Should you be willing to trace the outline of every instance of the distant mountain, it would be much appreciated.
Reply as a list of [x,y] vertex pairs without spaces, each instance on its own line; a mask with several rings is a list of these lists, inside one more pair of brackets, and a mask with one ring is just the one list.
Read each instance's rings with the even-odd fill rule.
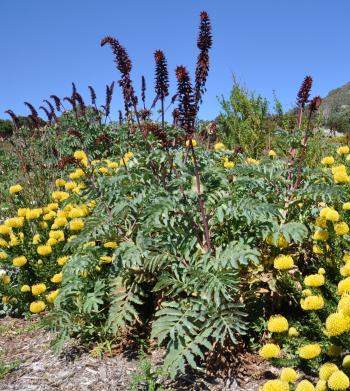
[[329,117],[331,113],[337,113],[349,108],[350,108],[350,81],[344,85],[340,87],[330,91],[326,97],[323,100],[322,106],[325,117]]

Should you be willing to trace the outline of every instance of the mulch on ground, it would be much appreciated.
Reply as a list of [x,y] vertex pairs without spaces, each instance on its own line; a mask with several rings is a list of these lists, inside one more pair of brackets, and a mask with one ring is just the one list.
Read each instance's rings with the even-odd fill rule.
[[[12,390],[23,391],[123,391],[130,390],[130,377],[138,370],[136,357],[119,354],[112,357],[104,356],[103,358],[95,357],[83,347],[78,345],[76,341],[72,341],[66,347],[63,353],[57,355],[51,348],[51,344],[54,337],[49,331],[38,327],[38,320],[28,320],[9,318],[2,318],[0,322],[0,391],[8,391]],[[247,353],[239,356],[239,364],[230,378],[225,380],[214,375],[187,375],[182,377],[175,383],[167,381],[162,386],[167,390],[181,390],[238,391],[242,390],[255,391],[267,377],[277,372],[257,356]],[[162,359],[163,351],[157,350],[152,353],[151,360],[154,365],[159,365]],[[140,385],[140,390],[149,390],[146,386]],[[2,375],[5,371],[9,371]]]

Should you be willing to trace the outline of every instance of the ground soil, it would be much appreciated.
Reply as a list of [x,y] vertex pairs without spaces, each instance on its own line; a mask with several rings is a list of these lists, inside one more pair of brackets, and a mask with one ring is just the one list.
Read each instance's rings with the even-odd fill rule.
[[[110,358],[106,355],[102,358],[96,357],[75,341],[71,341],[60,355],[54,353],[51,347],[53,334],[37,325],[41,324],[36,319],[28,320],[9,318],[0,319],[0,391],[8,391],[12,390],[25,391],[123,391],[130,390],[130,379],[138,369],[137,357],[119,353]],[[255,355],[246,353],[240,355],[233,374],[227,379],[204,373],[202,375],[192,374],[184,376],[176,382],[164,381],[163,390],[181,390],[236,391],[245,390],[249,391],[258,390],[259,386],[269,377],[273,377],[276,371]],[[151,361],[156,366],[160,364],[162,360],[163,352],[156,349],[151,356]],[[140,384],[139,390],[148,390],[148,386]]]

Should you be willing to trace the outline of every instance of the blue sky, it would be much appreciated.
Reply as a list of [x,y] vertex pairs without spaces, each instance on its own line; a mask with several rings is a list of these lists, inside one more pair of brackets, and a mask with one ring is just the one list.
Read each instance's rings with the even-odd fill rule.
[[[287,110],[293,105],[297,91],[304,76],[310,74],[314,79],[313,95],[325,95],[329,90],[350,82],[350,32],[349,28],[350,0],[344,0],[149,0],[145,1],[93,0],[1,0],[0,46],[2,57],[0,64],[0,117],[5,117],[4,110],[10,108],[19,114],[28,113],[22,102],[27,100],[37,106],[52,94],[63,96],[70,94],[72,81],[76,82],[79,91],[84,97],[88,97],[87,85],[92,84],[96,89],[99,103],[104,104],[105,84],[120,78],[113,62],[111,50],[107,47],[101,48],[98,43],[106,35],[115,36],[126,47],[133,62],[133,76],[135,87],[139,90],[141,75],[145,75],[148,86],[147,96],[150,103],[154,97],[153,86],[154,50],[161,49],[165,52],[171,75],[172,92],[175,92],[174,70],[177,65],[186,65],[193,72],[198,51],[196,41],[200,10],[206,10],[212,19],[214,43],[211,53],[211,68],[207,86],[207,91],[200,113],[201,118],[212,119],[221,110],[216,96],[223,94],[228,96],[232,82],[232,73],[248,87],[272,101],[273,88]],[[111,105],[114,112],[122,108],[121,93],[119,88]]]

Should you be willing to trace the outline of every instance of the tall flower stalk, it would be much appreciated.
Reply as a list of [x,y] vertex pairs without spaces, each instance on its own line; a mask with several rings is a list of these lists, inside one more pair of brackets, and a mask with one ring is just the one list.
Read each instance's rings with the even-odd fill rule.
[[311,100],[309,108],[309,112],[307,125],[304,137],[302,143],[298,169],[297,178],[294,185],[294,189],[298,188],[301,182],[301,175],[306,152],[307,145],[311,130],[311,120],[312,116],[319,108],[322,102],[322,100],[320,96],[316,96]]
[[301,127],[304,108],[309,101],[310,93],[312,86],[313,80],[311,76],[306,76],[301,86],[297,95],[297,107],[299,108],[298,125],[299,130]]
[[200,50],[200,52],[197,59],[197,63],[195,73],[195,96],[197,108],[197,110],[202,100],[202,96],[205,91],[205,86],[209,70],[209,50],[212,46],[212,29],[209,17],[207,12],[203,11],[200,15],[200,21],[199,34],[197,42],[197,46]]
[[17,116],[12,110],[9,109],[4,112],[7,113],[11,118],[13,122],[16,129],[19,129],[20,127],[20,122],[18,117]]
[[121,78],[118,82],[122,89],[124,100],[126,116],[127,117],[130,111],[131,106],[133,108],[138,124],[140,124],[137,107],[137,100],[130,75],[132,67],[131,61],[127,53],[125,48],[120,44],[118,40],[112,37],[108,36],[101,40],[101,45],[102,47],[108,44],[111,46],[114,56],[114,60],[117,67],[121,74]]
[[169,78],[167,66],[167,62],[164,54],[161,50],[157,50],[154,54],[155,61],[156,65],[155,72],[155,85],[156,99],[160,99],[161,103],[162,130],[164,131],[165,122],[164,115],[165,115],[164,108],[164,101],[165,97],[169,95]]
[[51,95],[50,98],[54,100],[56,108],[56,109],[59,113],[61,110],[61,105],[64,110],[64,108],[59,97],[55,95]]
[[142,74],[141,83],[141,97],[143,104],[143,108],[145,111],[146,107],[146,81],[144,76]]
[[197,110],[196,109],[196,101],[195,96],[188,71],[184,66],[178,66],[176,69],[176,73],[178,88],[177,87],[179,105],[178,109],[178,118],[179,124],[186,132],[186,141],[191,152],[194,165],[194,170],[196,182],[196,187],[198,198],[198,204],[201,215],[205,240],[205,251],[211,251],[211,240],[209,230],[208,220],[205,209],[202,194],[200,174],[196,155],[193,144],[193,138],[195,119]]
[[39,128],[40,126],[40,119],[37,111],[34,107],[33,105],[28,102],[24,102],[24,104],[28,107],[31,112],[31,113],[29,116],[29,117],[32,121],[35,128]]

